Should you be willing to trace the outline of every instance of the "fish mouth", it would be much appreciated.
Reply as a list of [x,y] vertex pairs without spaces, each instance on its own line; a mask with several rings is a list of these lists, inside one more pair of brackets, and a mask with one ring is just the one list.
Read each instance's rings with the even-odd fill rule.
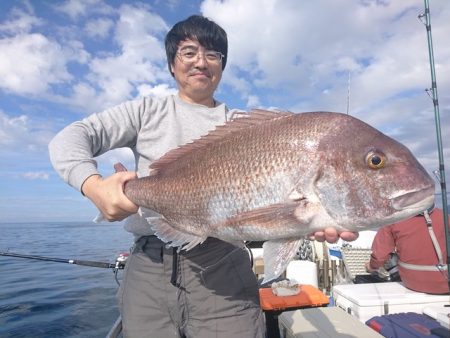
[[391,199],[391,204],[394,209],[398,211],[408,209],[417,209],[419,212],[427,209],[433,205],[434,201],[434,186],[432,186],[427,188],[415,191],[411,191],[395,197]]

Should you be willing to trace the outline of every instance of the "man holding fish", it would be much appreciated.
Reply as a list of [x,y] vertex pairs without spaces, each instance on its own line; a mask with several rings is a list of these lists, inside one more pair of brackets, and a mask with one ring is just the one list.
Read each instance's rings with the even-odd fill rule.
[[[374,146],[362,154],[364,170],[382,177],[385,166],[392,166],[395,174],[409,175],[417,183],[390,184],[390,190],[366,181],[366,190],[378,189],[376,193],[394,201],[387,203],[372,203],[367,207],[344,196],[374,198],[368,191],[361,192],[354,186],[336,185],[336,190],[330,190],[329,172],[345,174],[345,170],[352,170],[351,159],[342,158],[342,162],[323,157],[332,170],[321,168],[316,173],[306,172],[300,177],[289,177],[292,171],[277,165],[284,161],[268,158],[272,163],[263,163],[254,176],[240,165],[242,161],[252,165],[263,161],[273,144],[267,144],[265,149],[253,149],[251,159],[242,158],[235,152],[256,139],[273,124],[290,124],[294,114],[277,114],[261,111],[231,122],[228,107],[214,99],[214,95],[227,61],[227,37],[225,31],[215,23],[201,16],[192,16],[175,25],[167,34],[165,42],[169,70],[178,85],[178,94],[162,98],[147,97],[124,103],[71,124],[54,137],[49,146],[51,161],[64,180],[87,196],[110,222],[128,218],[124,228],[135,235],[136,243],[129,259],[119,294],[124,337],[265,337],[264,320],[259,305],[258,283],[252,271],[248,253],[242,245],[243,240],[269,240],[268,252],[275,253],[268,261],[268,269],[273,269],[272,279],[279,275],[291,257],[290,247],[295,247],[298,239],[309,235],[320,241],[352,240],[357,237],[357,225],[347,231],[344,223],[335,222],[332,217],[345,213],[344,221],[351,219],[352,211],[373,220],[362,225],[372,227],[417,214],[416,209],[426,204],[432,182],[404,148],[391,156],[413,169],[398,168],[386,160],[387,155]],[[118,147],[131,147],[136,159],[136,172],[119,171],[108,177],[102,177],[96,167],[95,157]],[[305,141],[314,154],[322,151],[322,146],[311,137]],[[275,143],[291,146],[305,140],[280,140],[282,132],[274,136]],[[320,199],[327,199],[330,193],[334,199],[326,211]],[[316,162],[300,155],[294,157],[313,167]],[[323,118],[340,121],[342,116],[320,115],[318,122]],[[369,132],[371,141],[379,135],[367,126],[363,133]],[[339,133],[338,128],[327,125],[330,134]],[[285,236],[276,226],[286,226],[289,230]],[[270,169],[280,169],[278,173],[266,175]],[[336,178],[354,184],[350,178]],[[413,204],[411,213],[403,212]],[[214,132],[202,137],[221,124]],[[301,187],[306,182],[308,190]],[[362,174],[358,179],[366,180]]]

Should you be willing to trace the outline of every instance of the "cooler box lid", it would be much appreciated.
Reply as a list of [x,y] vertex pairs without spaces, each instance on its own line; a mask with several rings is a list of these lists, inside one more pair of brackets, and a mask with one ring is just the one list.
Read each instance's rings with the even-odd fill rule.
[[417,304],[439,302],[448,302],[448,295],[432,295],[418,292],[408,289],[400,282],[387,282],[385,283],[351,284],[339,285],[333,286],[333,295],[336,300],[340,297],[344,297],[360,307],[369,306],[382,306],[389,302],[389,304]]
[[433,305],[427,306],[423,308],[423,313],[437,320],[440,324],[448,329],[450,329],[450,300],[449,298],[449,303],[445,304]]
[[376,338],[382,338],[381,335],[340,308],[334,307],[318,307],[291,311],[286,311],[279,315],[279,323],[283,333],[286,338],[347,338],[353,337]]

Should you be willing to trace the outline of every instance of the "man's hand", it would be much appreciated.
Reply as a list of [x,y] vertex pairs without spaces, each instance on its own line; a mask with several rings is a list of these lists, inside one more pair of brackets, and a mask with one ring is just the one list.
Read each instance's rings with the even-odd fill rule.
[[90,199],[95,204],[99,210],[108,221],[119,221],[138,211],[138,206],[131,202],[123,193],[123,187],[126,181],[136,178],[137,176],[135,172],[120,171],[106,178],[103,178],[99,175],[92,175],[86,179],[81,188],[84,195]]
[[316,240],[320,242],[322,242],[326,241],[330,243],[334,243],[338,241],[340,237],[341,238],[346,241],[353,241],[357,239],[360,233],[356,232],[344,231],[340,233],[335,229],[330,227],[331,228],[327,228],[322,231],[318,231],[311,235],[310,238],[312,240]]

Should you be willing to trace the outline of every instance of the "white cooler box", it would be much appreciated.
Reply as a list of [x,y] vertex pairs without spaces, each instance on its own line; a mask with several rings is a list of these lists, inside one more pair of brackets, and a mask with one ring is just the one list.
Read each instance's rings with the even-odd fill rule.
[[350,314],[356,317],[363,323],[375,316],[379,316],[387,314],[409,312],[423,313],[424,308],[431,305],[442,305],[449,304],[450,299],[450,295],[432,295],[413,291],[404,287],[401,282],[388,282],[384,283],[352,284],[334,286],[332,292],[336,306],[340,307]]
[[443,326],[449,329],[450,329],[450,298],[449,301],[446,305],[434,305],[428,306],[423,309],[423,313],[436,320]]
[[346,338],[353,337],[376,338],[382,338],[382,336],[368,326],[361,323],[354,317],[348,314],[341,309],[336,307],[321,307],[319,308],[311,308],[292,311],[286,311],[281,314],[278,319],[281,333],[283,338]]

